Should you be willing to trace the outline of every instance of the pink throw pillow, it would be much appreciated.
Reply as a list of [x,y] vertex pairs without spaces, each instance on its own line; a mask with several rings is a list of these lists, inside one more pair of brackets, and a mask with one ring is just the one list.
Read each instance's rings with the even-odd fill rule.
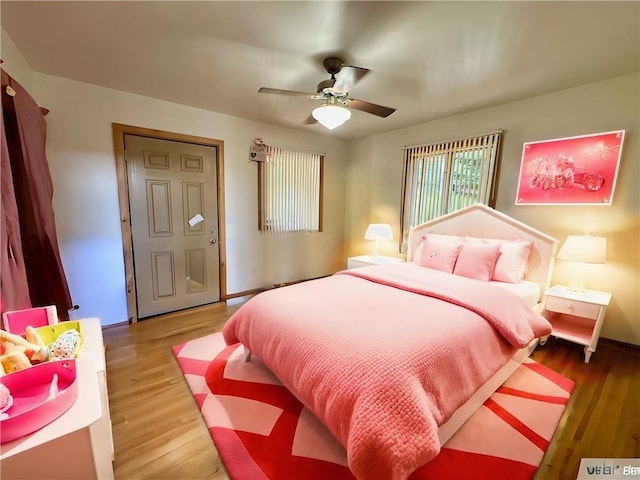
[[417,265],[420,265],[421,261],[422,250],[424,241],[428,235],[432,240],[436,240],[450,243],[461,244],[465,238],[460,236],[442,234],[434,233],[429,232],[428,234],[422,236],[422,240],[416,249],[412,258],[412,262]]
[[507,282],[512,283],[517,283],[523,280],[526,274],[528,259],[533,246],[533,241],[518,240],[520,241],[503,241],[500,245],[500,254],[496,263],[494,271],[492,276],[492,280]]
[[458,256],[453,273],[457,275],[488,282],[492,276],[500,250],[500,244],[476,243],[467,242],[463,244]]
[[529,240],[507,240],[486,238],[470,237],[466,237],[464,242],[477,243],[500,244],[500,253],[497,260],[491,280],[512,283],[517,283],[523,280],[526,274],[529,255],[533,247],[533,242]]
[[442,271],[452,273],[462,244],[433,238],[427,235],[421,245],[420,266]]

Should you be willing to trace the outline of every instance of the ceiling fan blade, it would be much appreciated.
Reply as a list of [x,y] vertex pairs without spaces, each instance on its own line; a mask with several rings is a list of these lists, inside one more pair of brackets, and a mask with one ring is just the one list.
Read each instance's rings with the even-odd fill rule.
[[334,91],[338,93],[348,93],[354,85],[364,77],[370,70],[365,68],[350,66],[343,66],[341,70],[335,75],[336,80],[333,86]]
[[362,111],[385,118],[395,112],[395,109],[359,100],[355,99],[346,99],[345,104],[350,108]]
[[283,95],[300,96],[304,96],[311,97],[316,94],[314,93],[302,92],[287,90],[276,89],[270,88],[262,87],[258,90],[259,93],[278,94]]

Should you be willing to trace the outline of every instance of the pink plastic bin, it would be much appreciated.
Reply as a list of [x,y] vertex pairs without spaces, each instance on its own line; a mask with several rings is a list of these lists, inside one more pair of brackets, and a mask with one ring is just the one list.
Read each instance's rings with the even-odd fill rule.
[[3,324],[3,329],[13,334],[20,335],[24,334],[27,326],[31,326],[35,328],[59,323],[56,305],[37,307],[27,309],[4,312],[2,316]]
[[[8,388],[13,398],[13,405],[5,412],[7,416],[0,420],[0,443],[6,443],[39,430],[59,417],[73,405],[78,395],[78,386],[75,359],[62,360],[46,362],[0,377],[0,382]],[[54,374],[57,375],[57,388],[53,390],[55,395],[51,395]]]

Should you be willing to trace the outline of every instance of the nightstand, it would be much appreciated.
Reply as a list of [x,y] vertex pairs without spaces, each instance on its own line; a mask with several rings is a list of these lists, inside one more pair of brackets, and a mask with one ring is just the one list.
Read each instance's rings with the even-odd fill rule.
[[[543,313],[552,325],[552,336],[570,341],[585,346],[585,363],[588,363],[592,354],[596,349],[606,311],[611,299],[612,293],[589,290],[575,291],[563,286],[553,286],[545,292],[545,304]],[[540,341],[543,346],[548,336]]]
[[350,257],[347,260],[347,268],[349,269],[356,268],[373,265],[375,265],[405,263],[405,260],[402,258],[382,256],[370,255],[364,255],[360,256]]

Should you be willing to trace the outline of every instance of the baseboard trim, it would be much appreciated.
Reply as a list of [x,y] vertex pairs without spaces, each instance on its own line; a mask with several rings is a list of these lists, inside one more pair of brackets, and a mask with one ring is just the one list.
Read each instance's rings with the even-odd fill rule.
[[640,345],[633,344],[617,340],[601,337],[600,337],[599,341],[599,345],[605,344],[609,346],[631,351],[635,354],[640,354]]
[[262,292],[276,288],[278,288],[308,281],[315,280],[327,277],[332,275],[324,275],[322,276],[305,279],[293,281],[278,283],[255,289],[240,292],[229,294],[227,294],[225,300],[230,299],[247,296],[255,295]]

